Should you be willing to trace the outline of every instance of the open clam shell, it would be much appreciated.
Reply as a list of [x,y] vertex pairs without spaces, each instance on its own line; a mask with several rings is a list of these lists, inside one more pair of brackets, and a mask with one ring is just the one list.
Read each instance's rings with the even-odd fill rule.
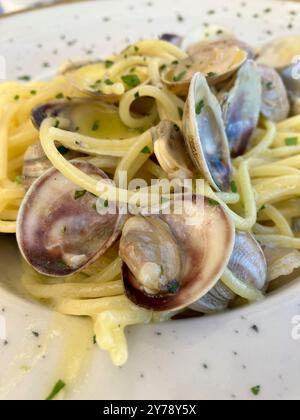
[[[95,100],[88,98],[72,98],[72,100],[58,100],[43,104],[33,109],[32,114],[32,123],[39,129],[42,123],[45,119],[50,117],[55,118],[63,118],[69,122],[68,130],[92,137],[101,138],[130,138],[140,132],[134,129],[129,129],[122,121],[119,114],[118,108],[112,104],[108,104],[100,100]],[[60,128],[59,119],[56,126]]]
[[162,120],[159,125],[151,130],[154,147],[154,152],[159,163],[170,179],[180,178],[181,179],[191,179],[196,172],[196,169],[187,151],[182,133],[179,127],[171,121]]
[[236,157],[244,153],[248,146],[251,137],[258,123],[261,108],[262,98],[261,78],[255,62],[248,60],[240,69],[237,74],[234,85],[229,92],[221,92],[219,96],[222,108],[224,121],[230,150],[232,156]]
[[147,217],[137,216],[128,220],[124,228],[120,243],[120,255],[123,261],[123,278],[125,290],[129,299],[139,306],[157,311],[181,309],[190,305],[199,299],[215,286],[228,263],[233,249],[235,233],[233,223],[221,206],[204,197],[189,197],[189,209],[188,214],[193,214],[192,223],[190,217],[184,211],[181,215],[174,212]]
[[[49,276],[68,276],[81,270],[102,255],[118,239],[124,220],[117,210],[112,214],[108,211],[103,214],[97,211],[97,198],[93,195],[80,189],[52,167],[31,186],[24,199],[19,212],[17,223],[17,239],[20,250],[25,260],[39,272]],[[98,180],[109,180],[104,172],[87,162],[72,161],[75,167]]]
[[196,168],[212,186],[215,190],[227,191],[230,186],[230,181],[232,168],[227,138],[220,105],[217,99],[210,89],[205,78],[200,72],[194,75],[191,83],[188,98],[185,107],[183,122],[183,132],[186,144],[190,155]]
[[259,64],[258,67],[261,76],[262,88],[262,101],[261,112],[264,116],[266,118],[275,122],[279,122],[287,118],[290,112],[290,105],[288,96],[287,91],[284,84],[282,79],[277,71],[271,67]]
[[247,53],[236,45],[228,45],[226,40],[211,42],[203,42],[198,44],[188,58],[181,61],[166,69],[162,75],[162,81],[171,91],[180,96],[186,96],[188,92],[191,81],[194,75],[199,72],[206,76],[210,85],[215,85],[230,78],[240,67],[247,60]]
[[[236,232],[235,243],[234,247],[228,266],[229,270],[240,280],[246,284],[254,287],[261,291],[265,291],[268,283],[267,272],[267,263],[262,248],[251,234],[243,232]],[[220,281],[211,291],[201,299],[192,305],[190,305],[190,308],[196,311],[209,314],[224,311],[235,297],[235,294],[230,290]]]
[[258,63],[275,68],[279,72],[288,91],[292,104],[300,98],[300,36],[289,36],[274,40],[270,43],[264,46],[261,50],[258,59]]
[[[22,177],[23,175],[23,185],[26,191],[28,190],[33,183],[49,169],[53,166],[49,159],[47,157],[44,151],[40,142],[38,142],[28,147],[27,151],[25,152],[24,159]],[[81,157],[79,153],[69,150],[61,146],[58,146],[59,153],[63,154],[67,160],[72,160]]]

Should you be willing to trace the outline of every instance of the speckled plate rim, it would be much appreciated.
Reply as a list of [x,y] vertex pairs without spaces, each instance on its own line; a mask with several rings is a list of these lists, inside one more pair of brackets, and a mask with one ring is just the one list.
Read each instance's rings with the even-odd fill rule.
[[[237,309],[231,312],[211,317],[212,318],[220,320],[222,317],[225,323],[227,320],[240,317],[241,314],[246,315],[256,314],[256,313],[265,311],[269,308],[278,306],[279,307],[290,300],[293,297],[300,294],[300,283],[296,281],[284,288],[280,292],[276,292],[268,297],[266,301],[255,304],[242,309]],[[18,305],[24,305],[28,307],[32,306],[32,303],[12,294],[12,293],[6,290],[1,290],[1,299],[13,302]],[[65,5],[57,5],[51,6],[51,9],[60,8],[62,11],[64,7],[70,8],[86,1]],[[197,320],[191,319],[193,320],[186,320],[178,321],[178,324],[188,323],[196,326]],[[40,9],[36,11],[31,11],[17,15],[19,16],[23,15],[25,17],[33,13],[40,13]],[[293,3],[291,3],[294,9],[300,10],[300,5]],[[269,1],[264,1],[259,4],[264,5],[274,4]],[[6,21],[15,19],[14,15],[10,16],[6,16]],[[48,312],[48,309],[41,307],[40,310]],[[41,8],[41,12],[43,12],[45,8]],[[221,4],[220,0],[217,4]],[[112,1],[117,3],[117,0]],[[286,7],[286,2],[284,4]]]

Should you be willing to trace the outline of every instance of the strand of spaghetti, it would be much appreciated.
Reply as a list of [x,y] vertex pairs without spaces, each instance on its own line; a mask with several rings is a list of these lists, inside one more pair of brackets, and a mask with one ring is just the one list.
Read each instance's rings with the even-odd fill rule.
[[263,225],[262,224],[256,223],[253,228],[253,233],[258,235],[260,234],[264,235],[269,234],[267,235],[273,234],[277,234],[279,233],[277,228],[275,227],[271,227]]
[[23,167],[24,161],[24,156],[22,155],[16,158],[9,161],[8,164],[8,171],[9,175],[10,175],[15,172],[21,172]]
[[159,165],[150,160],[148,160],[145,164],[144,168],[148,171],[154,176],[159,179],[166,179],[168,178],[167,175]]
[[273,167],[278,165],[283,166],[287,166],[295,168],[300,168],[300,155],[296,155],[282,160],[278,160],[268,164],[268,166]]
[[205,183],[205,194],[215,199],[221,204],[232,219],[237,229],[244,231],[250,231],[256,222],[257,216],[257,209],[255,201],[254,191],[252,187],[250,178],[248,164],[249,166],[249,161],[245,161],[241,163],[238,171],[238,175],[239,183],[241,191],[241,196],[244,200],[245,214],[245,218],[240,216],[230,209],[222,199],[209,187]]
[[262,293],[257,289],[252,286],[248,285],[237,278],[236,278],[230,270],[226,269],[221,279],[224,284],[232,291],[237,295],[251,302],[260,301],[264,299],[264,297]]
[[1,189],[0,187],[0,202],[14,200],[14,199],[23,198],[25,193],[24,189],[20,187],[15,187],[17,188],[7,189]]
[[116,281],[103,284],[88,283],[82,284],[78,283],[52,284],[43,284],[31,275],[24,275],[22,282],[27,291],[34,296],[40,299],[46,299],[69,298],[73,299],[90,298],[96,298],[113,296],[117,296],[123,294],[123,285],[122,281]]
[[65,299],[59,300],[55,302],[55,309],[59,312],[70,315],[85,316],[92,316],[98,313],[108,310],[121,310],[128,306],[128,299],[123,295],[121,296],[112,297],[93,299]]
[[287,131],[287,132],[278,131],[274,142],[273,145],[273,147],[279,147],[286,146],[286,143],[287,139],[296,139],[298,144],[299,144],[300,140],[300,134],[292,131],[291,132]]
[[27,146],[28,147],[32,144],[38,140],[38,132],[34,129],[32,128],[27,130],[23,132],[10,137],[9,138],[9,147],[8,154],[10,160],[26,150]]
[[257,205],[259,209],[264,205],[270,203],[275,203],[279,201],[283,201],[287,199],[300,194],[300,176],[286,176],[268,180],[260,183],[254,187],[257,193]]
[[266,205],[263,211],[269,219],[273,221],[275,225],[278,229],[279,233],[285,236],[294,237],[294,235],[291,228],[289,224],[283,215],[274,206],[270,205]]
[[140,169],[151,156],[152,152],[153,152],[152,139],[150,131],[146,131],[140,138],[129,150],[127,154],[120,162],[116,170],[114,180],[117,186],[120,186],[120,177],[122,172],[127,174],[128,181],[130,181],[138,170]]
[[277,235],[256,235],[256,239],[262,244],[264,245],[276,247],[291,248],[300,250],[300,238],[292,238],[287,236]]
[[16,222],[12,221],[6,221],[0,220],[0,233],[16,233]]
[[[43,103],[45,103],[54,98],[58,95],[62,94],[67,97],[68,96],[72,96],[72,92],[74,91],[73,87],[69,84],[63,76],[59,76],[48,84],[45,88],[40,91],[38,95],[32,96],[20,110],[18,114],[18,119],[19,123],[26,121],[30,118],[31,113],[34,108]],[[83,96],[78,94],[77,94],[77,96]]]
[[0,212],[0,219],[4,221],[16,221],[18,213],[18,210],[8,210],[8,209]]
[[293,155],[300,154],[300,146],[286,146],[284,147],[280,147],[272,149],[270,149],[264,152],[264,155],[268,157],[277,158],[282,158],[289,157]]
[[168,42],[161,40],[143,40],[131,46],[123,52],[123,55],[130,54],[136,54],[138,51],[138,54],[142,55],[158,57],[170,57],[180,60],[187,58],[187,54],[182,50],[176,46]]
[[[165,109],[169,119],[173,121],[178,121],[179,118],[178,109],[177,107],[163,91],[156,87],[152,86],[143,86],[133,89],[125,94],[122,98],[120,102],[120,116],[124,124],[131,128],[140,128],[145,126],[147,122],[149,123],[149,117],[137,118],[132,117],[130,112],[130,108],[132,104],[136,99],[136,95],[138,92],[141,97],[144,96],[151,97],[157,100],[163,107]],[[152,118],[151,124],[152,126],[155,120],[156,119]]]
[[285,131],[300,126],[300,116],[298,115],[285,120],[277,124],[277,127],[278,131]]
[[49,135],[50,139],[56,141],[60,143],[67,148],[87,154],[103,156],[122,157],[127,153],[130,148],[136,141],[139,137],[132,138],[123,140],[102,140],[63,130],[59,128],[51,127],[49,131]]
[[8,144],[9,126],[11,121],[18,109],[20,105],[15,104],[7,107],[6,111],[0,121],[0,181],[7,178],[8,172]]
[[120,278],[121,276],[121,264],[122,264],[120,259],[119,257],[114,260],[114,261],[110,263],[101,271],[96,272],[87,279],[88,282],[96,284],[100,284],[110,282],[118,277]]
[[[40,131],[40,140],[46,155],[56,169],[60,172],[68,179],[76,185],[104,200],[109,200],[115,202],[127,203],[137,193],[127,190],[118,188],[106,182],[97,180],[82,172],[63,157],[56,148],[54,141],[49,135],[49,130],[53,129],[53,124],[55,124],[56,119],[50,119],[52,118],[43,121]],[[145,199],[149,199],[149,191],[145,190]],[[140,192],[140,197],[143,198],[142,192]]]
[[297,169],[286,166],[278,165],[268,166],[270,165],[264,165],[256,167],[250,169],[250,174],[252,178],[257,178],[276,177],[290,175],[296,175],[300,176],[300,171]]
[[246,160],[250,158],[257,157],[258,157],[265,152],[264,151],[271,147],[274,141],[276,134],[276,126],[273,122],[269,121],[266,121],[265,126],[266,124],[266,133],[264,137],[260,143],[249,151],[249,152],[245,154],[241,157],[239,157],[233,161],[235,165],[239,164],[242,160]]
[[217,192],[216,195],[220,200],[227,204],[235,204],[239,202],[241,198],[239,194],[237,193],[229,193]]

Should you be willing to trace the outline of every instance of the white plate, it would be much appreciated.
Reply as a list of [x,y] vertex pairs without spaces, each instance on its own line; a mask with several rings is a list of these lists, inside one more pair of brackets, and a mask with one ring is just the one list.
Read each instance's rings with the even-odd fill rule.
[[[300,378],[300,341],[292,338],[293,322],[295,316],[300,314],[300,283],[294,283],[262,303],[223,315],[170,323],[158,326],[137,327],[130,329],[128,334],[130,357],[126,366],[121,369],[113,367],[107,355],[95,349],[91,353],[86,372],[75,387],[69,387],[65,397],[72,399],[208,399],[255,398],[274,399],[299,398]],[[104,1],[72,4],[0,19],[1,54],[7,59],[7,76],[11,79],[26,75],[43,78],[48,76],[64,59],[104,56],[142,37],[153,37],[164,32],[176,32],[183,34],[192,27],[208,23],[225,25],[234,30],[239,37],[251,43],[265,42],[273,36],[295,33],[300,24],[300,8],[298,4],[276,1],[248,0],[211,0],[207,3],[196,0],[121,0]],[[92,336],[88,321],[78,320],[71,324],[62,317],[47,341],[45,336],[52,324],[52,315],[44,308],[22,297],[18,283],[20,272],[19,259],[13,238],[2,237],[0,243],[0,272],[2,286],[0,293],[0,332],[5,317],[8,344],[0,340],[0,399],[39,399],[44,397],[60,375],[59,358],[66,336],[75,335],[77,328],[85,328],[88,336]],[[251,392],[251,387],[261,385],[261,394],[256,398]],[[92,347],[92,337],[87,347]]]

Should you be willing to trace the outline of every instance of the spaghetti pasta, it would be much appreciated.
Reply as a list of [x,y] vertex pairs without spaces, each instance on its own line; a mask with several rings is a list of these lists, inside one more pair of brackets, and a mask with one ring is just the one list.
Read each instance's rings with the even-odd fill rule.
[[[99,101],[107,94],[116,104],[117,118],[125,136],[114,133],[108,138],[107,133],[84,132],[70,128],[70,122],[60,115],[44,119],[39,130],[31,123],[31,115],[34,108],[48,102],[81,98],[86,100],[90,97],[87,91],[77,89],[67,76],[60,75],[48,81],[24,83],[9,82],[0,84],[0,233],[15,233],[19,209],[25,194],[22,178],[25,151],[39,140],[48,162],[65,177],[79,188],[105,200],[127,204],[136,193],[122,183],[122,173],[126,172],[128,182],[141,173],[148,187],[141,190],[140,195],[152,199],[149,179],[164,180],[169,176],[158,163],[151,159],[153,152],[151,129],[166,118],[182,129],[185,100],[162,82],[161,69],[187,58],[187,54],[172,44],[159,40],[139,41],[118,55],[110,57],[107,61],[86,66],[79,70],[78,77],[85,77],[89,68],[97,73],[99,80],[95,82]],[[253,135],[252,142],[245,154],[233,160],[234,169],[232,191],[215,192],[205,180],[203,192],[214,203],[221,204],[238,230],[254,234],[260,243],[267,246],[300,249],[300,240],[293,231],[293,219],[300,217],[300,116],[295,116],[277,124],[262,119]],[[101,348],[108,351],[116,365],[122,365],[129,356],[124,330],[129,325],[166,321],[175,314],[171,311],[156,312],[138,307],[125,297],[122,276],[122,263],[118,255],[118,245],[109,250],[96,261],[81,272],[67,277],[50,278],[38,273],[26,264],[22,280],[24,287],[31,295],[64,314],[79,316],[88,316],[92,319],[97,342]],[[243,283],[227,268],[222,277],[223,283],[235,294],[251,302],[261,300],[264,295],[251,285]],[[59,150],[58,146],[80,154],[79,160],[89,162],[108,173],[116,183],[99,182],[79,169]],[[145,98],[151,102],[145,113],[137,113],[134,109],[137,100],[143,103]]]

